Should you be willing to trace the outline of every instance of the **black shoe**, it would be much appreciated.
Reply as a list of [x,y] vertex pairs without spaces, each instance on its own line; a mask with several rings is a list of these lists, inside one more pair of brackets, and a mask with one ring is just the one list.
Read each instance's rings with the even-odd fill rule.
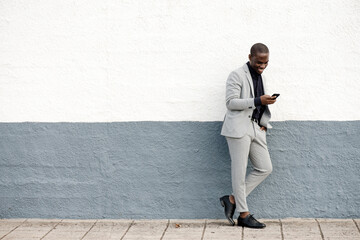
[[235,213],[236,204],[233,204],[230,202],[229,195],[226,195],[222,197],[221,196],[220,201],[222,206],[224,207],[225,211],[225,215],[228,220],[233,227],[235,224],[234,220],[233,219],[234,211]]
[[254,218],[252,214],[250,214],[245,217],[245,218],[238,217],[238,226],[242,226],[252,228],[263,228],[267,226],[263,223],[261,223]]

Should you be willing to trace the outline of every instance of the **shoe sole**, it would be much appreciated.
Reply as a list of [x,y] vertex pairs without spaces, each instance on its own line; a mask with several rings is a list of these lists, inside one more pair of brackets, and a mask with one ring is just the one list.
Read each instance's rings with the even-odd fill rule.
[[250,228],[259,229],[266,228],[264,227],[252,227],[240,225],[238,225],[236,226]]
[[267,226],[261,227],[254,227],[242,225],[237,224],[237,226],[241,227],[254,228],[259,229],[264,228]]

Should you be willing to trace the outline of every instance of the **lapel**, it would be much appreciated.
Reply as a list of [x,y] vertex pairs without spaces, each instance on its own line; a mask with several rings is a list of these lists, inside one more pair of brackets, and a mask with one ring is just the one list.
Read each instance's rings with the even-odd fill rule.
[[253,98],[255,96],[254,92],[254,88],[252,78],[248,67],[246,63],[243,66],[243,68],[246,74],[248,82],[249,82],[250,87],[252,95]]

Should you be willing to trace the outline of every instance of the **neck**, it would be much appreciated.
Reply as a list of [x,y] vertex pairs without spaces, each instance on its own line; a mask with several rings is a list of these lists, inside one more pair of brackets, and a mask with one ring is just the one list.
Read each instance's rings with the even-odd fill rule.
[[255,69],[250,65],[250,62],[247,62],[247,64],[251,73],[257,75],[262,75],[258,73],[257,73]]

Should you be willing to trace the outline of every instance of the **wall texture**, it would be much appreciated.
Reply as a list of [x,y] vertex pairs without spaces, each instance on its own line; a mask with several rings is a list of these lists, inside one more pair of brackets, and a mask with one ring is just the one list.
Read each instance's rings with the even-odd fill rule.
[[308,0],[290,1],[172,1],[168,0],[40,1],[21,1],[0,0],[0,218],[32,217],[63,218],[222,218],[223,214],[218,197],[231,192],[230,160],[225,138],[219,135],[225,111],[225,82],[229,73],[246,62],[251,44],[263,41],[270,49],[270,62],[265,72],[270,92],[279,92],[281,96],[275,105],[271,106],[274,128],[266,134],[275,171],[249,197],[249,208],[259,217],[271,218],[288,217],[333,217],[337,218],[360,217],[360,144],[360,112],[358,107],[360,62],[360,2],[353,0],[312,1]]
[[[1,196],[0,217],[119,218],[223,218],[223,211],[219,201],[220,196],[231,193],[231,183],[230,160],[226,141],[219,133],[222,122],[134,122],[112,123],[30,123],[4,123],[0,125],[1,166],[0,189]],[[358,146],[360,131],[360,121],[347,122],[315,121],[287,121],[273,123],[274,127],[268,134],[268,142],[274,170],[270,176],[250,194],[248,200],[250,209],[259,217],[273,218],[282,217],[331,217],[338,218],[359,217],[360,198],[359,189],[360,150]]]

